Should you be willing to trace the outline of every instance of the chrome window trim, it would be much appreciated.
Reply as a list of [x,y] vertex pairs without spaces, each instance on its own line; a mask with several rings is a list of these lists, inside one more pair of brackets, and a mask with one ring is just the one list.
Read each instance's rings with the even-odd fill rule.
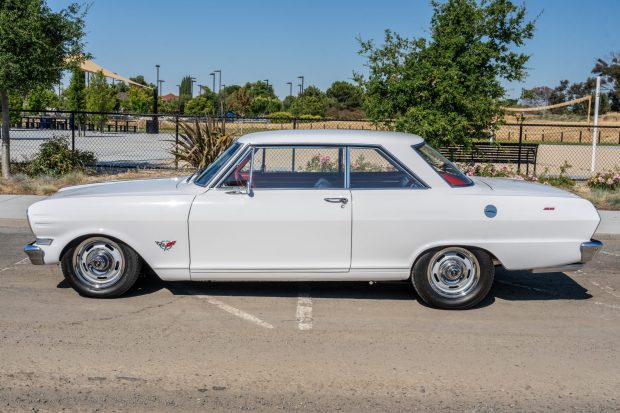
[[222,168],[222,172],[213,177],[208,186],[208,188],[217,188],[219,189],[224,180],[232,170],[246,155],[246,154],[252,150],[252,145],[245,144],[239,151],[238,156],[232,158],[229,163]]
[[[250,161],[252,164],[255,151],[255,149],[276,148],[319,148],[323,147],[328,148],[342,148],[344,155],[344,187],[338,188],[251,188],[252,191],[269,190],[364,190],[421,190],[432,189],[428,184],[381,145],[375,144],[348,144],[338,143],[312,144],[300,144],[280,143],[256,145],[251,143],[247,143],[239,151],[238,156],[234,157],[223,167],[221,172],[213,178],[210,182],[209,188],[222,189],[228,190],[230,188],[222,188],[221,185],[232,169],[252,150],[252,157]],[[420,187],[398,188],[350,188],[350,152],[352,148],[370,148],[375,149],[382,153],[385,157],[398,166],[412,178],[420,184]],[[252,178],[253,172],[253,167],[250,171],[250,179]]]
[[[293,149],[304,148],[322,148],[326,147],[331,148],[340,148],[343,150],[343,154],[346,153],[346,145],[338,144],[273,144],[256,145],[248,144],[248,146],[252,152],[250,161],[251,165],[249,180],[250,186],[253,175],[253,161],[254,155],[257,149],[277,148],[284,149],[289,148]],[[250,187],[251,192],[263,190],[340,190],[347,189],[345,185],[346,183],[346,164],[342,173],[344,174],[343,187],[333,188],[310,188],[306,187],[298,188],[254,188]],[[227,172],[218,183],[213,186],[219,189],[229,189],[220,187],[224,180],[228,175]],[[238,163],[249,151],[244,151],[243,156],[238,159],[229,169],[233,169]]]
[[[431,146],[426,143],[428,142],[423,142],[410,146],[414,151],[424,162],[426,164],[441,178],[443,182],[444,182],[452,188],[465,188],[470,187],[475,185],[475,182],[470,177],[466,175],[451,161],[437,150]],[[463,185],[454,185],[449,182],[444,178],[441,175],[425,158],[420,152],[419,149],[425,145],[427,145],[439,153],[443,156],[459,171],[468,179],[468,183]]]
[[[399,167],[405,172],[412,178],[420,184],[420,187],[409,187],[405,188],[401,187],[389,188],[350,188],[350,184],[347,188],[353,190],[424,190],[432,188],[417,175],[406,166],[386,149],[381,145],[363,144],[357,145],[348,145],[349,150],[356,148],[372,148],[377,150],[385,156],[385,158],[389,160]],[[350,174],[349,176],[349,185],[350,183]]]
[[[236,162],[240,154],[245,153],[245,149],[248,145],[240,142],[240,147],[235,155],[236,156],[231,157],[228,162],[221,167],[219,172],[210,179],[210,180],[203,184],[198,182],[198,181],[202,174],[194,179],[192,182],[193,183],[198,186],[205,188],[206,189],[211,188],[215,185],[212,185],[221,175],[227,171],[231,163]],[[236,140],[233,144],[238,143]]]

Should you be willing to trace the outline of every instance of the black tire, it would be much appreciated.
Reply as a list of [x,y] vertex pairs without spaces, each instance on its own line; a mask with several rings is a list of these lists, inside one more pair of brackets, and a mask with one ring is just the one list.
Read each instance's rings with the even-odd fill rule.
[[419,297],[426,303],[431,306],[443,309],[468,309],[480,303],[487,295],[492,287],[495,270],[491,256],[484,251],[477,249],[469,249],[461,247],[443,247],[425,252],[416,262],[412,271],[412,283]]
[[[95,298],[112,298],[120,296],[125,293],[136,283],[141,271],[142,261],[138,254],[128,246],[120,242],[101,236],[95,236],[76,241],[64,254],[61,261],[61,268],[66,280],[80,295]],[[93,264],[87,266],[86,262]],[[101,271],[97,272],[100,266]]]

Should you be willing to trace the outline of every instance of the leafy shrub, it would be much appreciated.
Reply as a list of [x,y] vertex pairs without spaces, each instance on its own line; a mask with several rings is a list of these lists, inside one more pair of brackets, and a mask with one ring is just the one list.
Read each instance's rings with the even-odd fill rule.
[[279,111],[281,112],[274,112],[267,115],[267,118],[270,119],[272,123],[289,123],[293,119],[293,115],[289,112],[285,112]]
[[222,129],[218,127],[212,126],[207,123],[199,123],[197,119],[193,124],[183,122],[179,124],[181,131],[179,134],[178,145],[169,152],[179,160],[195,168],[204,168],[214,161],[219,155],[231,145],[234,140],[234,136],[223,133]]
[[459,165],[466,175],[471,176],[494,177],[502,177],[519,180],[523,180],[541,183],[568,189],[575,187],[575,181],[568,176],[567,172],[572,166],[565,161],[560,167],[560,172],[559,176],[549,176],[547,167],[542,174],[537,175],[531,174],[519,174],[512,170],[506,167],[497,168],[494,164],[474,164],[463,166]]
[[319,115],[315,115],[303,114],[305,115],[300,115],[299,118],[301,122],[309,122],[320,121],[322,118],[323,117]]
[[607,190],[616,190],[620,189],[620,171],[616,170],[617,171],[608,170],[610,171],[600,172],[596,174],[596,175],[589,179],[587,183],[590,188],[602,189]]
[[30,176],[38,176],[42,175],[57,176],[65,175],[71,172],[84,170],[88,166],[92,166],[96,164],[96,158],[92,152],[76,150],[71,150],[68,139],[64,137],[53,137],[41,145],[38,153],[28,164],[26,168],[26,173]]

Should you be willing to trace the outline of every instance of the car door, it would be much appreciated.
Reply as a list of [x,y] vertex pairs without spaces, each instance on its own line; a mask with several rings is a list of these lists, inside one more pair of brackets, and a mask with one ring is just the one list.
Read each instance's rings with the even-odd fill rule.
[[192,279],[286,279],[290,273],[315,273],[348,272],[350,267],[351,247],[351,196],[345,185],[344,148],[336,146],[266,146],[250,148],[215,187],[196,197],[189,218],[189,225]]
[[349,185],[351,193],[353,210],[352,253],[351,272],[362,271],[398,272],[407,277],[410,271],[412,252],[424,242],[423,235],[427,233],[424,229],[429,216],[424,212],[426,208],[437,208],[426,185],[385,150],[378,147],[360,146],[349,148],[350,170]]

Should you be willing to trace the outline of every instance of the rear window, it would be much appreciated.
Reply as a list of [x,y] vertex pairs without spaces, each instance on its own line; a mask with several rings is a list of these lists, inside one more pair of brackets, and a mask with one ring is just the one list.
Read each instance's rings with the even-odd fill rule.
[[473,185],[473,181],[463,174],[459,169],[440,153],[425,143],[414,148],[419,154],[442,178],[445,181],[452,187],[464,187]]

